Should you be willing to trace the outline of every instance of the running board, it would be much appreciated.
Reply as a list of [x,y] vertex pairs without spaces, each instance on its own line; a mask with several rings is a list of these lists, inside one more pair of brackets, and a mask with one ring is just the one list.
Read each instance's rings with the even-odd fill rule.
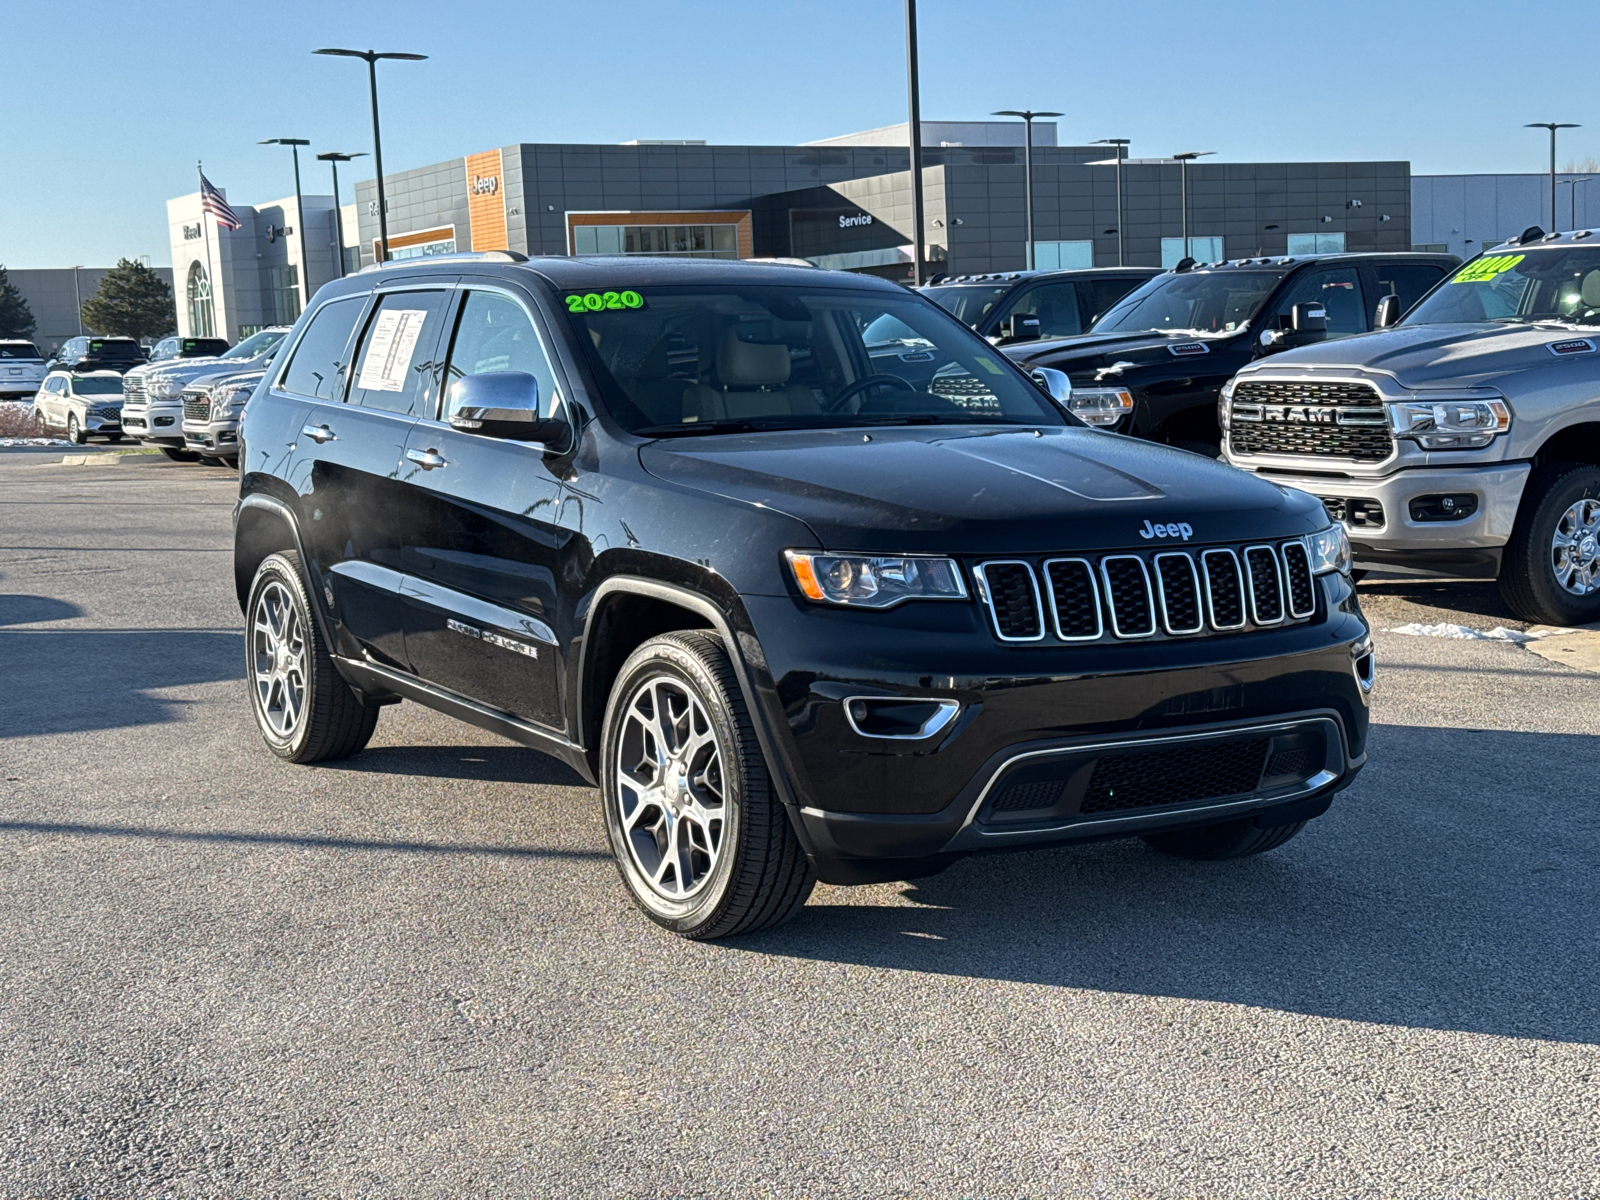
[[334,661],[339,671],[352,686],[365,693],[377,696],[398,695],[556,758],[570,766],[592,785],[595,781],[585,750],[561,735],[526,722],[508,713],[488,707],[404,673],[377,664],[334,655]]

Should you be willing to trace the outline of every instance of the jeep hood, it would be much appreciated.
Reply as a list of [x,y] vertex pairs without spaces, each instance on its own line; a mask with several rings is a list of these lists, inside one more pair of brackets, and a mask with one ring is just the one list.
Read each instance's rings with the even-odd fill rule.
[[1549,349],[1550,345],[1586,339],[1600,347],[1600,329],[1586,330],[1555,324],[1473,324],[1402,325],[1394,328],[1285,351],[1252,365],[1246,372],[1292,368],[1343,368],[1390,374],[1405,388],[1494,386],[1502,377],[1552,367],[1563,362],[1590,364],[1591,373],[1600,362],[1595,352],[1558,356]]
[[1150,547],[1154,542],[1139,535],[1145,524],[1187,523],[1194,531],[1191,545],[1293,536],[1324,527],[1328,520],[1316,499],[1201,456],[1117,435],[1080,428],[998,430],[949,426],[776,432],[657,440],[639,450],[644,469],[663,480],[743,504],[773,510],[807,523],[825,549],[978,554],[1035,553]]

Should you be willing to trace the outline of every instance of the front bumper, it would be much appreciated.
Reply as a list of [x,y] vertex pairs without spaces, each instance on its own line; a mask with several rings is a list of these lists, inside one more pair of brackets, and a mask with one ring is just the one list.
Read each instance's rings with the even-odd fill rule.
[[123,414],[124,429],[126,433],[137,438],[144,444],[180,449],[185,447],[181,404],[150,404],[140,407],[125,406]]
[[182,428],[185,447],[209,457],[230,457],[239,454],[238,421],[231,422],[202,424],[185,422]]
[[[908,604],[893,613],[855,614],[777,598],[745,597],[773,683],[760,698],[796,808],[798,830],[823,878],[838,883],[900,877],[974,851],[1101,839],[1253,815],[1269,824],[1280,811],[1320,811],[1364,763],[1372,666],[1370,633],[1346,579],[1322,575],[1322,617],[1304,626],[1150,643],[1045,647],[998,645],[974,605]],[[845,713],[846,701],[862,697],[953,701],[960,710],[926,739],[867,738]],[[1105,774],[1091,787],[1097,761],[1131,760],[1106,770],[1154,771],[1159,780],[1210,767],[1210,749],[1262,759],[1219,791],[1180,783],[1159,795],[1146,787],[1133,808],[1108,795]],[[1266,765],[1288,751],[1302,752],[1295,771],[1265,772]]]
[[[1335,516],[1333,500],[1343,505],[1357,568],[1460,577],[1494,577],[1498,572],[1501,552],[1512,533],[1521,496],[1532,468],[1527,462],[1466,467],[1434,467],[1403,469],[1381,477],[1306,475],[1274,469],[1255,469],[1260,476],[1280,485],[1301,489],[1321,498]],[[1477,498],[1475,511],[1460,520],[1419,521],[1412,517],[1411,501],[1438,495],[1469,495]],[[1381,508],[1382,524],[1371,523],[1372,503]]]

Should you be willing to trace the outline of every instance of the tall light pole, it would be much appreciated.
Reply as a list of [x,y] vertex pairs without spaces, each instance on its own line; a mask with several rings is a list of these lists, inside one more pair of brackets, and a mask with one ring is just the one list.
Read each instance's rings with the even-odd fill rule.
[[1022,110],[1000,110],[990,115],[1017,117],[1023,119],[1025,126],[1025,208],[1026,242],[1025,267],[1029,270],[1034,269],[1035,263],[1033,207],[1034,199],[1031,153],[1032,145],[1031,125],[1034,118],[1059,117],[1063,113]]
[[388,259],[388,240],[379,118],[376,69],[376,62],[381,59],[412,61],[423,61],[429,56],[411,53],[364,51],[340,48],[323,48],[313,52],[317,54],[361,58],[368,64],[373,131],[379,230],[379,245],[376,260],[380,262]]
[[1181,193],[1183,248],[1180,258],[1191,257],[1189,207],[1187,196],[1187,172],[1188,164],[1199,157],[1210,155],[1216,153],[1211,151],[1203,152],[1187,152],[1175,154],[1174,158],[1180,163],[1180,189]]
[[[1118,267],[1125,266],[1125,243],[1123,209],[1122,171],[1123,161],[1127,153],[1126,149],[1130,144],[1130,139],[1120,138],[1094,140],[1091,145],[1113,145],[1115,157],[1112,161],[1116,169],[1116,199],[1118,246]],[[1087,165],[1105,165],[1103,160]]]
[[1577,226],[1575,215],[1575,209],[1576,187],[1590,182],[1592,177],[1583,177],[1579,178],[1572,178],[1558,181],[1560,186],[1569,186],[1569,230],[1574,230]]
[[341,208],[337,169],[339,162],[351,162],[354,158],[365,156],[365,152],[346,153],[340,152],[327,152],[316,155],[318,160],[329,162],[332,172],[336,244],[336,253],[338,278],[344,277],[342,212]]
[[916,0],[906,0],[906,32],[908,64],[908,118],[913,226],[913,285],[920,288],[924,281],[923,259],[924,221],[920,104],[916,15]]
[[81,291],[79,281],[79,273],[82,265],[75,265],[71,268],[73,272],[75,299],[77,314],[78,335],[82,336],[84,332],[81,311]]
[[309,140],[296,138],[274,138],[261,140],[258,144],[273,144],[290,145],[293,154],[295,189],[295,214],[296,234],[299,245],[298,291],[301,311],[305,310],[308,300],[308,264],[306,254],[301,182],[298,161],[298,149],[302,146],[309,146]]
[[1529,123],[1524,127],[1548,129],[1550,136],[1550,165],[1549,169],[1551,188],[1550,211],[1550,229],[1546,232],[1556,232],[1558,228],[1556,205],[1556,134],[1558,129],[1582,127],[1574,123],[1537,122],[1539,123]]

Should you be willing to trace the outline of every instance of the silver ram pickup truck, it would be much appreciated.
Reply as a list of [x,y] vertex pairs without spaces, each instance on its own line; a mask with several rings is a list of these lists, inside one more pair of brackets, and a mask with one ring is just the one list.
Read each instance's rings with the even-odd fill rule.
[[1376,332],[1274,352],[1238,371],[1219,399],[1224,455],[1230,464],[1315,495],[1348,528],[1357,568],[1425,575],[1498,579],[1505,602],[1523,619],[1565,625],[1600,621],[1600,238],[1589,231],[1547,235],[1536,227],[1458,267],[1401,319],[1393,296],[1379,302]]

